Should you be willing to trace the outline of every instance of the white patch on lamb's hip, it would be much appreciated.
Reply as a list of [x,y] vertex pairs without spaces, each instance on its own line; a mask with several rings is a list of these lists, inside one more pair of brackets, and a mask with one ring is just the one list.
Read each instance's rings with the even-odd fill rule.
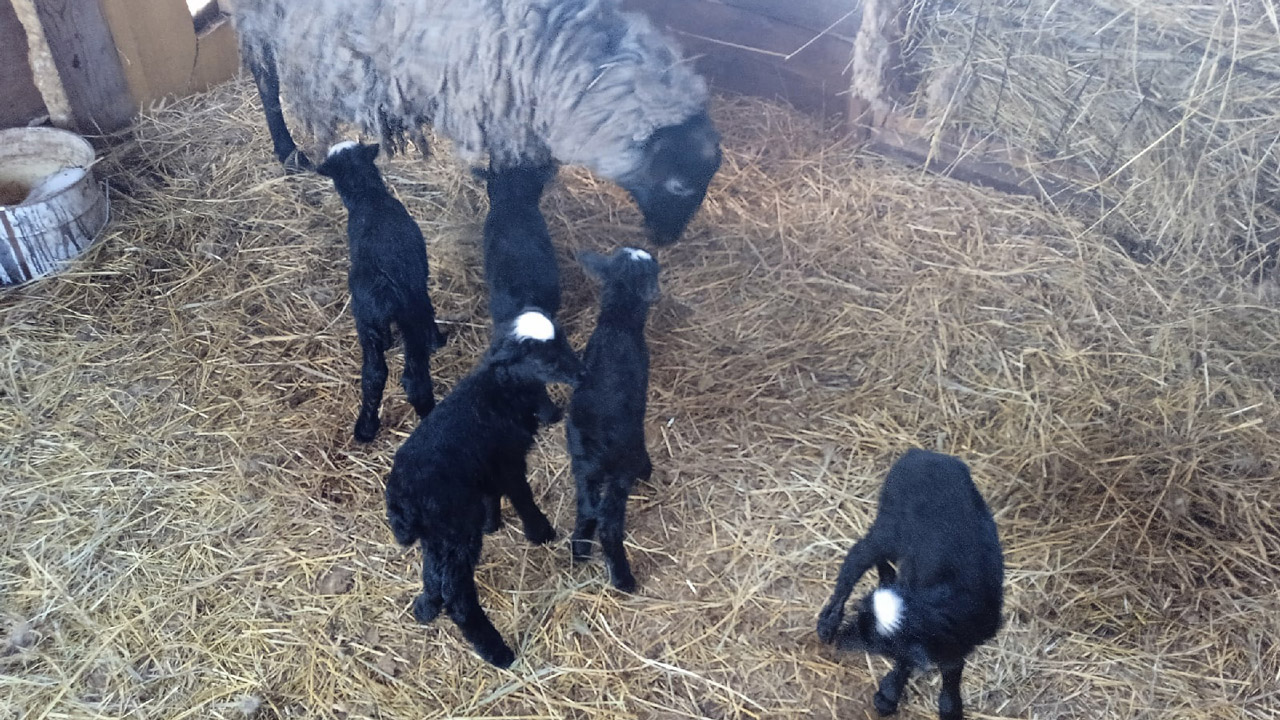
[[884,635],[890,635],[897,631],[901,625],[903,613],[903,602],[901,596],[891,589],[882,588],[875,591],[872,599],[873,611],[877,625],[877,631]]
[[535,311],[528,311],[517,317],[514,324],[514,337],[519,340],[549,341],[555,337],[554,325],[546,315]]
[[357,147],[359,143],[357,141],[347,140],[332,145],[328,151],[327,157],[331,158],[340,152]]
[[651,255],[644,250],[635,248],[625,248],[626,251],[631,258],[637,260],[648,260],[652,259]]

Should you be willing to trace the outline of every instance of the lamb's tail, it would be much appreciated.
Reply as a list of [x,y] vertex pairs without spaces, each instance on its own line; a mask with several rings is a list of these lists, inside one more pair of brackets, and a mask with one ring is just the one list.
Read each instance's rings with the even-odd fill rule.
[[857,617],[839,630],[835,640],[835,645],[842,650],[858,650],[872,652],[880,652],[903,632],[908,610],[906,602],[900,592],[893,588],[882,586],[874,591],[871,597],[870,610],[863,609],[858,612]]

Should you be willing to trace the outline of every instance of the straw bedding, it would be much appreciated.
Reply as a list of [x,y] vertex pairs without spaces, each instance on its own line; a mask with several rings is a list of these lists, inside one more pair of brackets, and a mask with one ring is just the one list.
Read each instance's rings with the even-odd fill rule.
[[[283,177],[272,157],[251,86],[242,81],[152,114],[105,152],[117,220],[97,248],[59,277],[0,294],[0,621],[0,718],[751,718],[874,717],[870,701],[882,662],[819,647],[812,628],[846,547],[869,526],[879,484],[892,459],[912,443],[963,455],[995,511],[1008,555],[1008,626],[972,663],[963,689],[973,717],[1266,718],[1279,713],[1276,592],[1280,351],[1275,289],[1219,274],[1190,250],[1141,267],[1106,237],[1030,202],[919,174],[857,154],[811,120],[761,102],[720,98],[713,110],[726,135],[726,164],[687,240],[662,254],[664,296],[652,315],[651,449],[657,472],[631,499],[628,545],[642,588],[634,598],[612,592],[599,562],[570,569],[566,541],[531,548],[511,524],[487,542],[478,578],[483,602],[521,657],[510,673],[484,666],[447,622],[417,627],[407,610],[419,583],[417,553],[397,549],[383,518],[381,479],[415,419],[396,384],[389,384],[383,434],[368,448],[349,440],[358,400],[358,350],[345,296],[344,210],[322,177]],[[386,173],[429,237],[434,303],[453,339],[432,364],[443,393],[469,368],[486,342],[479,240],[484,194],[444,152],[440,159],[394,158]],[[637,213],[620,191],[583,173],[567,173],[543,203],[565,266],[565,322],[579,348],[592,327],[596,294],[567,253],[639,241]],[[530,458],[534,491],[563,536],[572,525],[572,488],[559,425],[544,435]],[[937,676],[913,680],[903,718],[933,718]]]

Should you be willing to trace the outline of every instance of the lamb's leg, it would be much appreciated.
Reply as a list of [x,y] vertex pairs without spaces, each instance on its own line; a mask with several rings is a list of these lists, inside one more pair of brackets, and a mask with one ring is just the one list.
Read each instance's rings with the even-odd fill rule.
[[251,62],[250,67],[264,110],[267,125],[273,143],[275,155],[288,171],[311,170],[313,166],[305,154],[298,150],[285,122],[280,102],[279,82],[277,66],[273,50],[269,46],[261,51],[260,60]]
[[474,580],[474,567],[459,563],[451,566],[445,570],[447,574],[442,583],[445,605],[450,617],[479,655],[487,662],[501,668],[508,668],[514,661],[514,654],[480,606]]
[[404,347],[405,365],[402,382],[410,403],[415,409],[420,419],[425,419],[435,406],[433,384],[430,372],[431,332],[429,328],[415,321],[400,324]]
[[380,426],[379,411],[388,373],[385,357],[386,340],[389,334],[387,328],[380,328],[368,323],[357,322],[357,328],[363,355],[362,378],[362,401],[359,415],[354,431],[354,438],[360,442],[370,442],[376,435]]
[[619,590],[630,593],[636,590],[636,581],[631,571],[624,547],[625,521],[626,508],[631,482],[629,478],[615,476],[608,479],[603,491],[600,506],[600,536],[602,551],[609,569],[613,585]]
[[536,412],[536,416],[542,425],[552,425],[562,420],[564,415],[563,411],[551,398],[544,385],[540,390],[540,396],[538,399],[538,408]]
[[424,548],[422,573],[423,591],[415,600],[413,606],[413,613],[415,618],[419,623],[426,624],[431,623],[439,614],[442,608],[444,600],[442,593],[439,561],[432,557],[431,552]]
[[575,525],[571,538],[572,561],[581,562],[589,558],[591,553],[591,539],[595,536],[597,525],[597,516],[596,483],[586,476],[586,472],[575,467],[576,491],[576,516]]
[[911,664],[903,658],[897,658],[893,669],[883,677],[873,700],[877,711],[880,715],[890,715],[896,712],[912,669]]
[[956,663],[941,667],[942,686],[938,702],[940,720],[963,720],[963,705],[960,692],[961,678],[966,663],[963,659]]
[[501,496],[496,494],[488,495],[482,495],[482,502],[484,505],[484,514],[485,518],[484,523],[483,530],[485,534],[491,534],[500,529],[502,525],[501,504]]
[[896,580],[896,572],[893,566],[887,560],[881,560],[876,563],[878,582],[879,585],[890,585]]
[[878,559],[872,533],[854,544],[845,557],[832,594],[826,606],[821,611],[817,627],[818,636],[822,642],[829,643],[835,639],[844,615],[844,606],[858,581]]
[[517,463],[513,463],[507,470],[506,476],[503,481],[504,492],[510,499],[513,507],[521,519],[525,536],[533,544],[544,544],[556,538],[556,533],[550,522],[536,504],[527,480],[525,464],[522,459]]

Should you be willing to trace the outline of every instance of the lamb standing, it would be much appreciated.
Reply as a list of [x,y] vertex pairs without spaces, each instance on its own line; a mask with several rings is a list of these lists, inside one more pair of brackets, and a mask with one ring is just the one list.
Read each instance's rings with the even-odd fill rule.
[[525,538],[540,545],[555,538],[555,531],[535,502],[526,477],[526,456],[537,430],[538,391],[549,381],[578,385],[584,368],[560,330],[546,315],[531,309],[497,330],[489,350],[479,364],[433,411],[396,453],[385,491],[388,520],[398,543],[407,546],[419,540],[423,551],[423,592],[416,599],[412,609],[418,622],[429,623],[444,609],[483,659],[499,667],[509,667],[515,656],[479,605],[473,574],[480,556],[488,502],[506,494],[523,520]]
[[653,468],[645,446],[644,420],[647,400],[649,358],[644,332],[649,308],[659,295],[659,264],[644,250],[624,248],[607,258],[595,253],[582,253],[579,258],[586,269],[603,282],[600,316],[583,355],[586,376],[571,398],[566,434],[577,491],[577,519],[572,538],[573,560],[582,562],[590,553],[590,541],[597,529],[614,586],[625,592],[634,592],[636,585],[623,545],[626,505],[630,490],[636,478],[647,481]]
[[405,366],[402,381],[409,399],[421,419],[426,417],[435,405],[430,366],[430,353],[444,345],[447,337],[437,326],[428,290],[428,262],[422,233],[403,205],[391,195],[374,161],[380,148],[376,145],[363,145],[348,141],[334,145],[316,172],[331,178],[348,212],[349,266],[348,281],[352,309],[363,355],[361,408],[353,436],[360,442],[372,441],[380,427],[379,410],[388,373],[385,352],[391,341],[391,323],[398,325],[403,339]]
[[[560,308],[561,290],[557,260],[551,236],[539,206],[544,187],[556,173],[552,166],[521,166],[501,170],[485,172],[476,171],[476,175],[486,179],[490,206],[484,225],[484,269],[489,292],[489,309],[494,329],[514,319],[524,308],[535,307],[554,320]],[[545,424],[555,424],[564,414],[544,391],[539,418]]]
[[[894,659],[894,669],[883,678],[873,700],[882,716],[895,713],[911,671],[936,664],[942,672],[942,689],[937,703],[942,720],[958,720],[963,717],[960,683],[966,659],[974,648],[994,637],[1002,622],[1003,560],[997,529],[988,507],[972,481],[966,464],[954,457],[912,448],[892,466],[881,491],[877,516],[869,532],[850,549],[840,570],[833,594],[819,616],[818,633],[821,640],[845,649],[860,649]],[[861,600],[855,620],[841,627],[845,604],[860,577],[874,565],[878,569],[879,587]]]
[[288,166],[309,167],[290,134],[281,111],[280,87],[306,129],[330,142],[344,122],[354,124],[392,149],[402,146],[406,136],[425,149],[422,129],[427,126],[451,140],[463,161],[476,166],[486,153],[493,168],[560,163],[585,167],[625,188],[638,204],[655,244],[675,243],[700,205],[721,161],[720,139],[707,114],[708,94],[705,83],[679,55],[673,43],[641,14],[622,12],[618,0],[316,0],[233,0],[231,11],[248,65],[258,88],[277,157]]

